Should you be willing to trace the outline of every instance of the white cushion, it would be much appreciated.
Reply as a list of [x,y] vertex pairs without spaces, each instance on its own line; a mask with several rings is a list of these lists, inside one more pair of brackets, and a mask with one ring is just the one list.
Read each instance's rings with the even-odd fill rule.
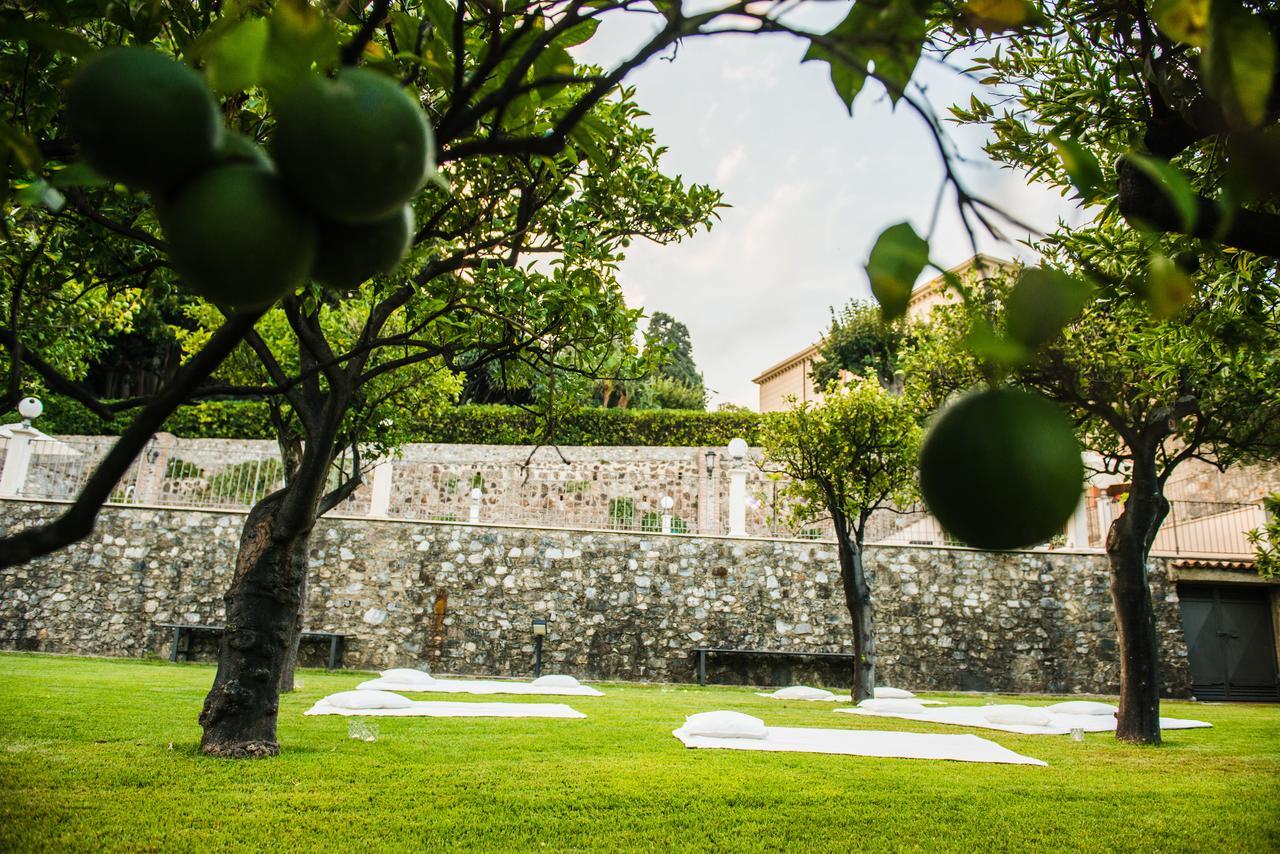
[[687,735],[717,738],[739,738],[762,739],[767,736],[767,730],[762,720],[744,713],[729,711],[713,711],[694,714],[687,717],[683,729]]
[[1045,710],[1052,714],[1073,715],[1114,715],[1118,710],[1116,706],[1096,701],[1067,701],[1048,706]]
[[412,701],[395,693],[376,690],[358,690],[336,693],[325,697],[324,701],[333,707],[357,710],[368,709],[395,709],[408,708],[412,706]]
[[396,668],[382,671],[380,676],[389,681],[404,684],[427,684],[435,681],[428,672],[420,670],[407,668]]
[[915,696],[912,692],[902,689],[884,686],[886,687],[875,687],[873,695],[875,699],[911,699]]
[[1042,727],[1051,724],[1051,716],[1042,709],[1028,707],[1023,705],[996,705],[985,709],[984,718],[991,723],[1005,725],[1030,726]]
[[579,681],[574,677],[566,675],[546,675],[533,680],[532,685],[540,687],[575,687],[580,685]]
[[792,686],[776,690],[771,696],[780,699],[805,700],[832,700],[835,696],[831,691],[807,686]]
[[866,699],[858,703],[858,707],[869,711],[899,714],[920,714],[926,711],[922,704],[913,700],[899,699]]

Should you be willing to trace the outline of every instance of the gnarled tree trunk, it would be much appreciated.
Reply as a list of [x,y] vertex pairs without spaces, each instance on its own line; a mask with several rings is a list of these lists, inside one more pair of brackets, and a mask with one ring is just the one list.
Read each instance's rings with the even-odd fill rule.
[[218,670],[198,720],[205,731],[200,745],[203,753],[237,758],[270,756],[280,753],[276,732],[281,674],[291,648],[302,600],[307,562],[306,556],[310,527],[296,531],[279,530],[279,512],[288,492],[280,491],[262,500],[249,514],[242,533],[235,574],[224,599],[226,606],[226,630],[221,641]]
[[842,518],[836,518],[837,543],[842,582],[846,603],[852,619],[854,648],[854,661],[851,697],[856,702],[873,697],[875,682],[875,642],[874,619],[870,588],[864,570],[862,545],[859,539],[851,535]]
[[1113,521],[1107,537],[1106,547],[1111,569],[1111,593],[1117,627],[1120,664],[1120,697],[1116,736],[1120,741],[1157,745],[1161,740],[1159,718],[1160,682],[1155,621],[1147,568],[1148,554],[1160,525],[1168,511],[1168,503],[1163,496],[1155,471],[1154,456],[1139,453],[1135,448],[1132,486],[1122,514]]
[[294,574],[300,578],[299,603],[292,630],[286,650],[286,656],[281,668],[279,683],[280,693],[289,693],[295,689],[295,672],[297,665],[300,643],[306,617],[307,574],[309,551],[309,535],[303,544],[293,550],[293,559],[301,564],[294,569]]

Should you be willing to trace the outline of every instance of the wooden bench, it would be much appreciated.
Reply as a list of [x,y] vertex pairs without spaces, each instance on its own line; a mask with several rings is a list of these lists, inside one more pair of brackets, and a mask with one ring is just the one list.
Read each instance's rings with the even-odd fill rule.
[[[160,627],[172,630],[173,636],[170,660],[176,662],[181,652],[184,662],[189,660],[192,636],[199,633],[220,637],[225,631],[225,626],[217,625],[195,625],[159,623]],[[312,631],[302,631],[301,641],[328,641],[329,651],[327,669],[332,670],[341,668],[347,639],[352,636],[339,633]],[[188,639],[185,648],[182,643],[184,636]]]
[[698,647],[691,649],[697,656],[697,669],[698,685],[706,685],[706,661],[709,656],[725,657],[736,656],[775,657],[787,657],[821,659],[842,659],[852,662],[854,658],[853,653],[843,652],[810,652],[779,650],[760,650],[731,648]]

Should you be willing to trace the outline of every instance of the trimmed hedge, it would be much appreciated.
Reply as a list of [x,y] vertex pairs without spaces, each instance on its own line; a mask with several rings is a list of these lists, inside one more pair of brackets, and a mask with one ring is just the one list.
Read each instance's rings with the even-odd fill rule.
[[[762,416],[751,412],[714,412],[671,410],[634,410],[589,408],[561,419],[554,440],[564,446],[724,446],[732,438],[741,437],[756,445]],[[450,408],[411,427],[411,441],[459,444],[527,445],[542,441],[539,416],[516,407],[468,405]],[[266,405],[261,402],[237,401],[209,401],[181,408],[166,421],[164,429],[182,438],[273,439]],[[71,399],[49,396],[38,426],[46,433],[65,435],[117,435],[129,424],[130,416],[126,414],[105,422]]]

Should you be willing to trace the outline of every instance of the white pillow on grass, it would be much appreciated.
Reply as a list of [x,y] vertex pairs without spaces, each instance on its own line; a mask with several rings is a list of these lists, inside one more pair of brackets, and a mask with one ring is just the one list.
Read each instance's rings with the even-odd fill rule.
[[579,681],[574,677],[566,675],[547,675],[535,679],[531,684],[538,687],[576,687],[580,685]]
[[1042,709],[1034,708],[1022,705],[997,705],[985,709],[984,716],[987,722],[1003,725],[1030,726],[1040,727],[1047,726],[1051,723],[1051,716]]
[[807,686],[790,686],[776,691],[772,694],[773,698],[788,700],[832,700],[835,696],[831,691]]
[[396,668],[382,671],[380,676],[389,681],[405,684],[428,684],[435,681],[429,673],[421,670],[406,668]]
[[873,696],[877,699],[913,699],[915,696],[912,692],[902,689],[884,686],[874,688]]
[[687,735],[715,738],[737,738],[764,739],[767,735],[767,729],[761,719],[740,712],[726,711],[710,711],[687,716],[683,729]]
[[332,707],[355,710],[397,709],[412,707],[413,701],[394,693],[376,690],[357,690],[337,693],[325,697],[324,701]]
[[1046,711],[1053,714],[1070,715],[1114,715],[1118,710],[1116,706],[1105,703],[1093,701],[1066,701],[1046,707]]
[[890,699],[880,698],[878,699],[866,699],[858,703],[858,708],[865,709],[872,712],[880,712],[896,714],[921,714],[926,711],[925,707],[920,703],[913,700],[901,699]]

